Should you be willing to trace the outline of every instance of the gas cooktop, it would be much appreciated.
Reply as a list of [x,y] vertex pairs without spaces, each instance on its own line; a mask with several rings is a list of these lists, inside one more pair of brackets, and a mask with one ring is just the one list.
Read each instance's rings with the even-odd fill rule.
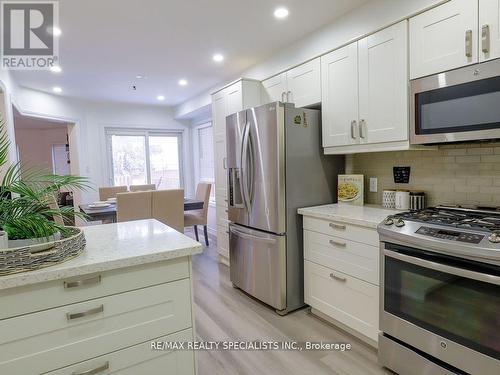
[[[386,226],[393,226],[401,228],[406,225],[405,221],[410,221],[435,225],[439,226],[459,228],[481,232],[486,232],[489,242],[494,243],[500,243],[500,208],[480,207],[469,208],[463,207],[438,206],[417,211],[404,212],[387,217],[383,224]],[[471,243],[469,244],[479,243],[484,236],[478,235],[472,235],[468,233],[462,233],[459,231],[438,231],[432,228],[422,226],[416,233],[444,239]]]

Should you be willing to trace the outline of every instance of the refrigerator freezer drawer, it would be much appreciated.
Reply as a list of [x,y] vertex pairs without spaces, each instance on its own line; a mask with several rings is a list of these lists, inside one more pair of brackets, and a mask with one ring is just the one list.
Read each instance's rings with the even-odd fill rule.
[[271,234],[236,225],[230,223],[230,279],[234,285],[258,299],[278,310],[284,310],[286,306],[286,236]]

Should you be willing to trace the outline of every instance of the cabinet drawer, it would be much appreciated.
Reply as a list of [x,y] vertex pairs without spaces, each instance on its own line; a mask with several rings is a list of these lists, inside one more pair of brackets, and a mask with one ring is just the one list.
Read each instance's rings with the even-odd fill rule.
[[304,217],[303,226],[304,229],[338,237],[364,243],[378,247],[379,245],[379,237],[376,229],[368,228],[363,227],[342,222],[343,221],[317,219],[309,217]]
[[83,301],[158,284],[189,277],[189,265],[186,257],[169,261],[136,266],[76,277],[64,280],[59,280],[13,288],[0,291],[0,298],[2,305],[0,312],[0,320],[7,318]]
[[369,245],[344,239],[339,237],[328,236],[323,234],[306,230],[304,233],[304,258],[310,261],[333,269],[358,278],[376,285],[379,285],[379,248]]
[[131,346],[149,339],[186,329],[191,327],[191,312],[190,279],[184,279],[178,281],[110,296],[0,321],[0,374],[9,374],[22,373],[23,375],[38,374]]
[[359,332],[370,339],[377,341],[378,337],[379,293],[379,287],[339,272],[330,269],[305,260],[304,269],[304,282],[305,302],[309,305],[345,325]]
[[[103,369],[102,374],[131,375],[157,375],[161,373],[161,369],[168,369],[168,374],[177,375],[195,375],[195,361],[193,352],[188,350],[178,351],[159,351],[151,349],[151,342],[148,341],[141,344],[70,366],[54,371],[48,373],[45,375],[70,375],[87,374],[93,370]],[[172,342],[184,342],[193,340],[192,330],[188,329],[168,336],[163,336],[153,341]]]

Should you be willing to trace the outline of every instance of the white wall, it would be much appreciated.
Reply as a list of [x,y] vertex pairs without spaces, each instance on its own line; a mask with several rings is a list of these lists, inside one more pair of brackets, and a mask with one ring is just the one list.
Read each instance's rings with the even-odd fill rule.
[[[9,71],[0,68],[0,116],[3,120],[5,124],[5,128],[11,142],[11,146],[9,152],[9,161],[13,162],[17,161],[15,146],[15,138],[13,117],[12,104],[12,97],[17,87],[11,76]],[[0,177],[2,177],[4,171],[3,168],[0,172]]]
[[45,128],[40,129],[26,128],[21,128],[17,125],[19,120],[15,119],[15,130],[16,142],[19,148],[19,154],[23,167],[28,168],[36,167],[38,168],[42,168],[52,173],[53,168],[52,157],[52,146],[58,144],[66,144],[67,140],[67,126],[55,126],[51,129]]
[[[20,87],[16,92],[15,101],[16,108],[24,115],[42,117],[76,124],[75,128],[78,152],[80,156],[79,165],[80,174],[89,178],[95,187],[109,185],[109,179],[105,137],[105,128],[113,127],[126,128],[161,129],[175,129],[183,131],[184,157],[185,185],[187,195],[193,195],[192,161],[190,149],[191,129],[184,122],[174,119],[173,110],[165,107],[123,104],[91,102],[62,97]],[[98,199],[97,191],[92,191],[82,194],[82,201],[93,201]],[[72,148],[76,146],[72,144]]]
[[[243,72],[238,76],[248,78],[262,80],[301,64],[306,61],[327,53],[363,36],[374,32],[438,4],[449,0],[373,0],[337,19],[332,23],[308,35],[274,54],[266,60]],[[234,76],[227,82],[223,82],[209,90],[176,107],[175,114],[181,118],[187,118],[190,112],[195,112],[201,107],[205,107],[210,104],[210,93],[239,77]],[[228,57],[226,64],[230,64],[230,57]]]

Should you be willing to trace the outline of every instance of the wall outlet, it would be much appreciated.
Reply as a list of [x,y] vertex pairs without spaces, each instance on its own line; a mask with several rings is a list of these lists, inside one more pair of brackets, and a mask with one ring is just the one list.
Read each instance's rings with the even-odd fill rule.
[[370,186],[369,188],[370,192],[377,192],[378,186],[378,179],[374,177],[371,177],[369,181],[370,181]]

